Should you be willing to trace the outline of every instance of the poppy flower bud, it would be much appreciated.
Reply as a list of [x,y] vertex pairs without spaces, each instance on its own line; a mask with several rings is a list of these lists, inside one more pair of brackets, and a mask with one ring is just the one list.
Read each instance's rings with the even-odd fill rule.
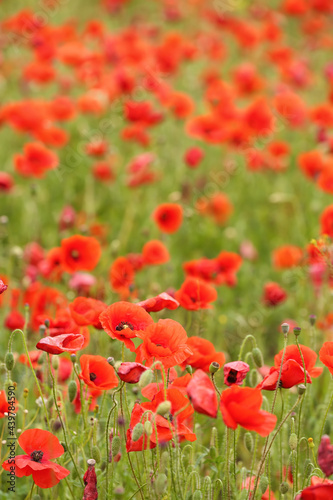
[[297,449],[297,445],[298,441],[296,433],[291,433],[290,437],[289,438],[289,446],[291,450],[295,450]]
[[132,434],[132,441],[136,442],[137,441],[140,439],[143,434],[144,430],[143,424],[139,422],[140,423],[137,423],[133,429]]
[[259,382],[258,373],[256,369],[252,369],[250,372],[249,379],[249,383],[250,387],[255,387],[257,386]]
[[141,375],[149,369],[143,365],[139,363],[133,362],[124,362],[119,365],[117,372],[119,377],[122,381],[129,383],[135,384],[140,381]]
[[115,361],[113,357],[109,357],[108,356],[107,361],[109,364],[110,365],[113,367],[115,366]]
[[52,365],[55,370],[58,370],[59,366],[59,361],[58,357],[54,356],[52,359]]
[[42,353],[39,357],[37,361],[38,366],[39,365],[42,365],[44,363],[45,357],[44,353]]
[[316,321],[316,315],[310,315],[309,317],[309,321],[311,326],[314,326]]
[[192,498],[194,499],[192,500],[202,500],[203,496],[201,491],[200,490],[196,490],[194,493]]
[[303,395],[306,391],[306,386],[304,384],[300,384],[299,386],[298,384],[298,393],[299,395]]
[[155,489],[158,496],[161,496],[164,492],[167,486],[167,477],[164,473],[160,473],[157,477],[155,483]]
[[311,460],[307,458],[304,462],[304,473],[306,477],[310,476],[314,468],[314,466],[311,461]]
[[214,361],[214,362],[211,363],[209,367],[209,371],[211,374],[215,374],[220,368],[220,364],[219,363]]
[[252,453],[253,449],[253,437],[251,433],[250,432],[246,432],[244,435],[244,444],[247,450],[251,453]]
[[282,482],[279,489],[280,489],[281,494],[285,494],[289,491],[289,487],[287,482]]
[[44,324],[46,327],[47,328],[51,327],[50,326],[50,320],[49,319],[45,319]]
[[261,476],[259,487],[262,494],[264,494],[266,492],[269,482],[267,476],[263,476],[265,475]]
[[41,500],[41,498],[39,494],[36,494],[32,496],[32,500]]
[[68,391],[69,401],[72,402],[73,402],[76,397],[77,393],[77,385],[75,381],[73,380],[71,380],[68,385]]
[[112,442],[111,449],[112,457],[116,457],[118,454],[120,450],[121,446],[121,442],[120,437],[116,435],[116,436],[113,437]]
[[13,369],[14,365],[14,357],[12,352],[7,352],[5,358],[5,364],[8,371],[11,371]]
[[289,324],[287,323],[283,323],[281,326],[282,333],[285,335],[287,335],[289,331]]
[[165,415],[170,413],[171,411],[171,402],[169,401],[162,401],[164,402],[160,403],[158,407],[157,406],[156,414],[161,416],[165,416]]
[[147,420],[144,424],[144,431],[147,436],[150,436],[152,433],[153,432],[153,428],[151,422]]
[[301,328],[299,327],[295,327],[293,330],[294,335],[297,337],[299,336],[301,332]]
[[218,432],[216,427],[213,427],[211,433],[210,446],[218,448]]
[[254,347],[256,348],[253,348],[252,353],[253,359],[257,367],[260,368],[262,367],[264,363],[263,360],[263,356],[261,351],[258,347]]
[[140,378],[139,383],[140,388],[144,388],[145,387],[151,383],[153,379],[153,374],[152,370],[148,370],[144,372],[143,372]]
[[101,453],[98,447],[97,446],[93,446],[92,449],[92,456],[96,463],[100,463],[101,459]]
[[193,371],[191,366],[190,365],[186,365],[186,368],[185,368],[187,372],[191,375],[192,375]]

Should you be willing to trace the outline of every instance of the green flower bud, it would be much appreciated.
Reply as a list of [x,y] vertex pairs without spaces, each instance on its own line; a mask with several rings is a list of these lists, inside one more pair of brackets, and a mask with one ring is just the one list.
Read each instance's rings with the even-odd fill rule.
[[194,493],[192,498],[194,499],[192,500],[202,500],[203,498],[202,492],[200,490],[196,490]]
[[186,370],[191,376],[193,371],[191,365],[187,365],[186,368]]
[[64,450],[64,452],[67,452],[67,447],[65,442],[61,441],[61,445],[63,446]]
[[214,361],[214,362],[211,363],[209,367],[209,371],[211,374],[215,374],[220,368],[220,364],[219,363]]
[[160,403],[158,407],[157,406],[156,414],[162,416],[164,416],[170,414],[171,410],[171,402],[169,401],[162,401],[164,402]]
[[112,366],[113,368],[115,365],[115,361],[113,357],[108,357],[107,360],[108,364]]
[[218,432],[216,427],[213,427],[211,433],[210,446],[215,446],[213,447],[218,448]]
[[257,367],[261,368],[263,365],[264,364],[263,357],[261,350],[257,347],[254,347],[252,351],[252,356],[255,363]]
[[281,326],[282,333],[286,336],[288,334],[289,330],[289,324],[287,323],[283,323]]
[[143,372],[141,376],[138,385],[139,383],[140,388],[144,388],[145,387],[152,382],[153,378],[153,371],[151,370],[147,370]]
[[71,380],[68,385],[68,391],[69,401],[72,402],[73,402],[76,397],[77,393],[77,385],[75,381],[73,380]]
[[253,441],[253,437],[251,433],[250,432],[246,432],[244,435],[244,444],[247,450],[251,453],[252,453],[254,445]]
[[301,334],[301,328],[299,327],[295,327],[293,330],[294,335],[297,337]]
[[310,476],[314,468],[314,466],[311,461],[312,460],[307,458],[304,462],[304,473],[306,477]]
[[111,449],[112,457],[116,457],[119,452],[120,452],[121,446],[121,441],[120,437],[116,435],[112,439]]
[[286,483],[285,481],[280,484],[280,490],[281,494],[285,494],[289,491],[289,487],[287,481]]
[[14,365],[14,356],[12,352],[7,352],[5,358],[5,364],[8,371],[11,371],[13,369]]
[[249,384],[252,388],[257,386],[259,382],[257,370],[256,369],[252,369],[250,372],[249,377]]
[[144,431],[147,436],[150,436],[151,435],[153,431],[153,427],[150,421],[148,419],[144,424]]
[[296,433],[292,433],[289,438],[289,446],[291,450],[296,450],[297,448],[298,441]]
[[264,494],[266,491],[268,487],[269,483],[267,476],[263,476],[265,475],[261,476],[259,487],[262,494]]
[[54,370],[58,370],[59,366],[59,360],[57,356],[53,356],[52,359],[52,365],[54,369]]
[[160,473],[157,477],[155,483],[155,489],[158,496],[161,496],[164,492],[166,490],[167,484],[167,477],[164,473]]
[[164,471],[168,468],[169,464],[169,453],[166,451],[165,451],[161,454],[160,465],[160,471]]
[[101,459],[101,454],[100,450],[97,446],[93,446],[92,449],[92,456],[96,463],[100,463]]
[[70,355],[70,358],[73,364],[75,363],[77,358],[75,353],[74,353]]
[[143,424],[139,422],[140,423],[137,423],[133,429],[132,434],[132,441],[136,442],[137,441],[142,437],[144,431]]
[[35,494],[32,496],[32,500],[41,500],[41,498],[39,494]]

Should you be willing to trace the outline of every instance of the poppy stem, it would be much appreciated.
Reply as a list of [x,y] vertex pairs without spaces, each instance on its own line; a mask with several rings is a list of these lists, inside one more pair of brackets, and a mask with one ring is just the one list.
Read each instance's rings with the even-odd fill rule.
[[78,469],[75,461],[69,446],[69,443],[67,433],[64,422],[62,418],[57,399],[56,390],[55,379],[52,372],[51,367],[50,355],[48,352],[47,355],[50,377],[51,375],[52,385],[52,389],[54,401],[59,420],[61,424],[63,432],[65,444],[66,444],[66,450],[69,454],[79,479],[82,487],[84,487],[84,484],[82,478]]
[[[120,391],[124,383],[125,382],[122,382],[119,388],[113,392],[112,399],[113,397],[113,405],[110,410],[108,414],[105,433],[106,445],[106,494],[108,497],[109,485],[109,476],[108,472],[109,462],[109,431],[110,421],[112,416],[113,410],[117,407],[117,403],[115,399],[116,394]],[[113,456],[112,459],[113,461]]]
[[252,343],[254,348],[255,348],[257,344],[256,345],[256,340],[253,335],[248,334],[244,339],[241,345],[240,352],[239,351],[238,361],[242,360],[242,357],[245,346],[247,341],[250,340],[251,340]]
[[44,411],[49,430],[52,432],[47,410],[45,402],[40,385],[33,367],[27,346],[24,333],[21,329],[15,329],[11,334],[9,338],[8,349],[9,352],[12,352],[12,346],[13,338],[16,332],[20,333],[23,341],[24,347],[33,376],[38,389],[39,394],[42,401]]
[[[300,439],[301,423],[301,419],[303,402],[305,397],[305,394],[303,394],[300,406],[299,412],[299,416],[297,434],[297,445],[296,452],[297,450],[295,469],[295,491],[298,491],[298,475],[299,453],[299,443]],[[303,354],[298,341],[298,337],[295,335],[296,344],[300,354],[302,361],[304,373],[304,381],[305,387],[307,384],[307,375],[305,363],[304,359]]]
[[227,496],[228,500],[230,500],[231,496],[230,495],[230,486],[229,467],[229,463],[230,443],[230,431],[229,427],[226,427],[226,471],[225,473],[227,481]]
[[219,397],[220,399],[221,397],[221,393],[218,388],[215,382],[214,373],[211,373],[211,379],[214,386],[215,390],[217,393]]

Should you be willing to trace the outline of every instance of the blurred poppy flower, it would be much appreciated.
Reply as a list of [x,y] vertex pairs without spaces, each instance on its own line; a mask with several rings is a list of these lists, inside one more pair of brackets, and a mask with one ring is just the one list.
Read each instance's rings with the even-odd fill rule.
[[218,401],[215,389],[213,383],[205,372],[199,369],[194,372],[194,374],[187,386],[187,394],[193,406],[194,410],[198,413],[204,414],[209,416],[213,418],[217,418],[218,406]]
[[67,333],[69,334],[64,334],[53,337],[49,336],[43,338],[37,343],[36,348],[51,354],[60,354],[64,352],[74,353],[81,349],[82,349],[85,340],[83,335],[79,334],[75,334]]
[[81,369],[80,378],[89,388],[100,390],[107,390],[112,389],[118,386],[118,379],[115,373],[114,369],[107,361],[104,357],[97,355],[81,355],[80,360]]
[[151,240],[144,245],[142,251],[143,260],[144,264],[149,265],[160,265],[165,263],[170,260],[170,256],[168,251],[165,245],[161,241],[157,240]]
[[262,300],[266,306],[275,306],[285,301],[287,297],[287,293],[280,286],[280,285],[274,282],[268,282],[264,287],[264,291]]
[[323,479],[312,475],[311,480],[311,486],[304,489],[300,494],[295,497],[295,500],[327,500],[331,497],[332,499],[333,493],[333,481],[327,479]]
[[175,294],[175,299],[179,301],[180,306],[188,310],[196,310],[203,309],[212,308],[210,302],[214,302],[217,298],[217,293],[215,289],[210,285],[202,280],[197,279],[192,277],[187,277],[181,287]]
[[99,319],[100,314],[108,307],[101,301],[91,298],[81,297],[77,297],[73,302],[69,304],[70,312],[72,317],[78,326],[86,326],[91,325],[98,329],[103,329]]
[[303,257],[303,251],[301,248],[291,245],[286,245],[278,248],[274,250],[272,258],[273,260],[273,264],[276,269],[288,269],[299,265]]
[[135,304],[144,308],[148,313],[153,312],[157,312],[166,309],[173,310],[179,308],[179,302],[172,297],[166,292],[163,292],[157,296],[153,297],[137,303]]
[[134,343],[131,339],[137,337],[139,332],[143,333],[153,322],[153,320],[149,314],[141,307],[136,304],[120,301],[111,305],[101,313],[99,319],[103,328],[110,337],[124,342],[125,346],[133,352],[135,349]]
[[181,225],[183,220],[183,211],[182,207],[178,204],[172,203],[164,203],[157,207],[153,214],[153,218],[158,227],[162,232],[169,233],[173,233],[177,231]]
[[194,169],[198,167],[202,160],[204,156],[204,153],[202,149],[198,147],[192,147],[186,151],[184,158],[184,160],[188,167]]
[[249,365],[247,363],[240,361],[230,362],[225,364],[223,368],[224,374],[224,383],[229,386],[234,384],[241,385],[246,376],[250,369]]
[[61,246],[63,259],[62,262],[64,270],[70,273],[73,273],[77,271],[90,271],[94,269],[98,263],[101,255],[101,250],[100,243],[93,237],[77,235],[61,240]]
[[125,300],[130,294],[129,288],[133,285],[134,281],[135,274],[133,266],[127,258],[123,257],[118,257],[112,264],[109,272],[109,276],[111,284],[113,290],[121,294]]
[[25,319],[23,315],[18,311],[14,309],[6,316],[4,323],[4,326],[8,329],[14,331],[12,330],[19,329],[23,329],[23,328],[25,324]]
[[275,427],[277,420],[276,416],[260,409],[263,398],[260,390],[254,388],[240,387],[233,384],[230,388],[222,392],[220,403],[220,408],[225,425],[232,429],[236,429],[238,425],[250,431],[255,431],[265,438]]
[[330,236],[328,237],[333,237],[333,205],[329,205],[329,206],[325,208],[321,215],[320,219],[321,227],[321,233]]
[[8,287],[8,285],[6,285],[0,278],[0,295],[6,291]]
[[209,372],[209,368],[212,362],[217,362],[221,366],[223,366],[225,362],[225,356],[223,352],[217,352],[214,345],[209,341],[203,338],[195,336],[188,338],[187,344],[193,353],[181,364],[182,369],[186,369],[186,365],[190,365],[194,368],[200,369],[206,372]]
[[41,488],[50,488],[57,484],[61,480],[69,475],[70,471],[61,466],[56,463],[51,461],[51,459],[60,457],[64,453],[64,449],[57,438],[51,432],[40,429],[28,429],[19,436],[18,441],[21,448],[25,451],[26,455],[16,455],[15,462],[13,465],[10,460],[3,462],[2,467],[9,472],[14,467],[16,477],[28,476],[32,475],[34,481],[37,486]]
[[[0,418],[3,418],[8,416],[9,408],[8,409],[9,402],[8,404],[6,393],[4,390],[0,390]],[[10,406],[10,411],[16,413],[18,410],[18,403],[16,399],[15,398],[15,402],[11,401]]]
[[208,198],[199,198],[196,204],[196,207],[200,214],[205,215],[211,216],[214,220],[216,224],[221,225],[225,224],[229,218],[233,211],[233,206],[228,197],[223,193],[216,193]]
[[333,375],[333,342],[324,342],[319,352],[319,358],[322,363],[327,367],[332,375]]
[[169,319],[160,319],[157,323],[153,323],[148,326],[145,331],[140,331],[136,332],[136,336],[142,338],[143,342],[136,350],[137,356],[136,361],[141,363],[144,360],[146,360],[146,365],[151,366],[155,360],[160,360],[165,368],[169,368],[178,365],[193,353],[187,344],[187,334],[183,327],[176,321]]
[[143,372],[147,370],[148,368],[139,363],[133,362],[122,362],[117,370],[117,373],[120,379],[125,382],[133,384],[138,383]]
[[14,181],[12,177],[9,173],[5,172],[0,172],[0,192],[3,193],[9,193],[12,189],[14,185]]
[[318,448],[318,464],[326,476],[328,477],[333,474],[333,446],[330,441],[330,437],[328,435],[324,435],[321,437],[321,441]]
[[14,155],[14,162],[16,171],[22,175],[28,177],[42,178],[47,171],[57,167],[59,162],[57,155],[45,147],[44,144],[37,142],[27,143],[24,147],[24,153]]

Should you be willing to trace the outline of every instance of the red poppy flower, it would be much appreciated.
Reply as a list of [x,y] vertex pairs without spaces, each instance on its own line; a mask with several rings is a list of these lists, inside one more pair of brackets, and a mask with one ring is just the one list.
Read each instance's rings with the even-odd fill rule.
[[327,367],[332,375],[333,375],[333,342],[324,342],[324,343],[319,352],[319,358],[322,363]]
[[137,302],[136,304],[143,308],[148,312],[157,312],[162,310],[166,308],[166,309],[173,310],[179,308],[179,302],[172,297],[168,293],[164,292],[157,296],[147,299],[145,301]]
[[183,208],[179,204],[171,203],[164,203],[157,207],[153,214],[153,218],[158,227],[162,232],[169,233],[173,233],[177,231],[181,225],[183,220]]
[[[8,403],[7,398],[6,392],[4,390],[0,390],[0,418],[3,418],[8,416],[8,412],[10,411],[16,413],[18,410],[18,403],[16,399],[12,402],[12,396],[10,396],[10,403]],[[10,409],[9,410],[8,405],[10,405]]]
[[323,479],[312,475],[311,480],[311,485],[303,490],[300,494],[295,497],[295,500],[327,500],[333,496],[333,481],[327,479]]
[[221,366],[223,366],[225,362],[225,356],[223,352],[216,352],[214,345],[209,341],[200,337],[194,336],[188,338],[187,343],[192,352],[192,355],[188,357],[181,366],[184,370],[187,364],[195,368],[200,369],[208,373],[211,362],[217,362]]
[[97,355],[81,355],[80,360],[81,370],[80,377],[85,383],[89,387],[93,389],[100,390],[107,390],[112,389],[118,386],[118,379],[115,373],[114,369],[107,361],[104,357]]
[[20,329],[24,329],[23,328],[25,324],[25,318],[19,311],[13,310],[6,316],[4,326],[10,330]]
[[324,234],[328,235],[329,237],[333,237],[333,205],[329,205],[329,206],[325,208],[321,215],[320,219],[321,227],[321,233]]
[[186,151],[184,158],[185,163],[189,166],[187,167],[194,169],[198,167],[202,160],[204,156],[204,153],[202,149],[198,147],[192,147]]
[[64,453],[64,449],[57,438],[51,432],[40,429],[28,429],[22,433],[18,439],[19,444],[26,454],[24,455],[17,455],[15,458],[15,464],[12,464],[10,460],[5,461],[1,466],[8,471],[15,470],[15,475],[18,477],[28,476],[32,475],[34,481],[37,486],[41,488],[50,488],[57,484],[61,480],[69,475],[70,471],[61,466],[56,463],[51,461],[51,459],[60,457]]
[[196,370],[191,380],[187,386],[187,394],[192,404],[195,411],[199,413],[207,415],[213,418],[217,418],[218,405],[218,401],[215,389],[213,383],[205,372],[199,369],[200,370]]
[[280,285],[274,282],[269,282],[264,286],[264,290],[263,297],[262,299],[265,305],[270,306],[275,306],[285,301],[287,297],[287,293],[280,286]]
[[[169,375],[169,384],[168,388],[177,388],[182,394],[187,395],[187,386],[193,377],[188,373],[184,376],[178,377],[175,368],[171,368]],[[149,384],[141,389],[142,396],[147,399],[152,400],[154,396],[164,388],[164,382],[154,383]],[[162,374],[162,379],[164,379],[163,371]],[[158,367],[154,368],[158,370]]]
[[249,365],[247,363],[240,361],[230,362],[225,364],[223,368],[224,374],[224,383],[229,386],[234,384],[241,385],[246,376],[250,369]]
[[[83,392],[83,396],[87,402],[89,399],[91,402],[89,406],[89,411],[93,411],[97,403],[97,398],[103,394],[103,390],[96,389],[88,386],[88,390]],[[76,378],[77,389],[77,393],[75,398],[73,402],[74,408],[75,413],[78,414],[81,412],[81,400],[80,385],[78,380]],[[64,358],[60,358],[60,362],[62,359]]]
[[323,435],[318,449],[318,463],[320,467],[324,473],[327,477],[331,476],[333,473],[333,446],[330,441],[330,437],[327,435]]
[[143,339],[143,343],[136,350],[137,356],[136,361],[141,363],[144,360],[146,360],[146,365],[151,366],[155,360],[160,360],[163,364],[164,368],[169,368],[180,364],[193,353],[187,344],[187,334],[183,327],[176,321],[169,319],[160,319],[157,323],[153,323],[148,326],[145,331],[141,331],[137,332],[137,336]]
[[313,150],[300,154],[298,158],[298,164],[304,175],[312,180],[316,180],[316,179],[322,171],[324,167],[324,160],[321,152],[317,150]]
[[[305,377],[303,368],[296,360],[292,359],[287,359],[283,364],[281,374],[280,383],[280,387],[283,388],[288,389],[304,382]],[[264,378],[261,383],[258,384],[257,388],[264,390],[275,390],[279,378],[280,368],[271,367],[268,373]],[[307,379],[307,383],[312,383],[311,378],[307,371],[306,375]]]
[[[306,346],[299,344],[303,357],[306,370],[311,377],[316,378],[322,374],[323,368],[321,367],[314,367],[317,359],[317,354],[313,350]],[[297,361],[303,368],[302,358],[297,347],[295,344],[287,346],[283,360],[283,363],[290,359]],[[283,353],[282,349],[274,358],[274,365],[276,368],[280,368]]]
[[175,293],[175,297],[179,302],[182,307],[188,310],[195,310],[211,308],[213,307],[208,303],[215,301],[217,298],[217,293],[215,289],[210,285],[203,281],[196,278],[189,277],[185,279],[185,280],[180,289]]
[[117,292],[122,294],[125,299],[130,295],[129,288],[133,285],[135,274],[134,269],[131,263],[127,258],[123,257],[118,257],[112,264],[110,269],[109,276],[112,288]]
[[61,246],[63,258],[62,262],[64,270],[70,273],[83,270],[90,271],[94,269],[98,263],[101,255],[101,250],[100,243],[93,237],[77,235],[61,240]]
[[113,304],[103,311],[99,318],[103,328],[111,338],[120,340],[125,343],[125,346],[133,352],[135,349],[134,342],[130,339],[137,337],[139,332],[144,333],[148,326],[152,324],[153,320],[149,314],[140,306],[126,302],[121,301]]
[[5,172],[0,172],[0,192],[3,193],[9,193],[12,189],[14,185],[14,181],[12,177],[9,173]]
[[303,257],[303,252],[301,248],[291,245],[287,245],[277,248],[273,253],[273,264],[276,269],[288,269],[299,265]]
[[265,411],[260,410],[263,398],[260,390],[255,388],[241,387],[232,384],[231,388],[222,392],[220,403],[220,408],[224,422],[229,428],[236,429],[238,425],[250,431],[254,431],[264,437],[271,433],[276,424],[277,420],[276,416]]
[[92,172],[95,178],[103,182],[111,182],[115,180],[115,176],[113,171],[108,161],[100,161],[93,166]]
[[48,149],[41,143],[38,142],[28,143],[24,146],[24,155],[18,154],[14,155],[15,168],[17,172],[26,177],[33,177],[40,178],[44,177],[46,171],[56,168],[59,162],[57,155]]
[[83,347],[85,341],[84,336],[80,334],[75,334],[70,333],[66,334],[60,335],[54,337],[48,336],[43,338],[37,343],[36,347],[41,350],[47,352],[51,354],[60,354],[64,352],[75,353]]
[[91,464],[90,460],[88,460],[88,468],[85,473],[83,477],[83,481],[85,486],[83,494],[83,500],[97,500],[98,498],[97,481],[96,471],[94,466],[95,462],[94,460]]
[[81,297],[77,297],[73,302],[69,304],[71,315],[77,325],[82,326],[92,325],[97,329],[103,329],[99,319],[100,314],[108,307],[101,301],[91,298]]
[[211,216],[214,220],[216,224],[221,225],[225,224],[229,218],[233,211],[233,206],[230,201],[228,197],[223,193],[216,193],[207,199],[207,197],[198,199],[196,207],[200,214]]
[[218,266],[218,271],[215,282],[218,284],[225,284],[228,286],[234,286],[236,283],[236,273],[240,268],[242,264],[242,260],[241,256],[236,253],[232,252],[222,251],[215,259]]
[[121,363],[117,371],[117,373],[120,379],[125,382],[133,384],[138,383],[143,372],[147,370],[148,368],[139,363],[133,362],[124,362],[122,363]]
[[151,240],[144,245],[142,252],[144,264],[149,265],[160,265],[165,263],[170,260],[170,256],[168,251],[165,245],[161,241],[157,240]]

